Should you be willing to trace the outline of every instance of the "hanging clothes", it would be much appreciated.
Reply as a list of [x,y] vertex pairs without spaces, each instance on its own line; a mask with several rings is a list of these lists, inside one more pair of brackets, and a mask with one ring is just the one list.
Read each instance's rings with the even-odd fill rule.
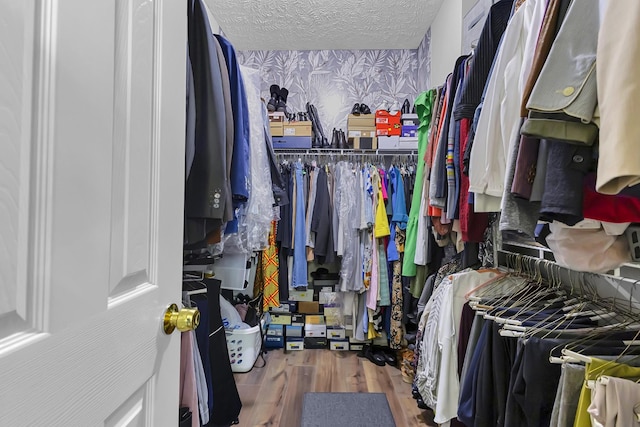
[[[185,242],[193,247],[206,245],[207,236],[218,229],[224,221],[230,220],[226,206],[231,200],[231,190],[227,170],[226,125],[224,92],[219,62],[224,59],[218,57],[214,40],[204,5],[201,0],[191,0],[188,9],[188,58],[190,72],[188,82],[187,124],[191,124],[187,129],[187,162],[190,166],[185,188]],[[206,119],[196,120],[192,117],[195,113],[206,115]],[[215,203],[210,203],[210,195],[214,196]]]

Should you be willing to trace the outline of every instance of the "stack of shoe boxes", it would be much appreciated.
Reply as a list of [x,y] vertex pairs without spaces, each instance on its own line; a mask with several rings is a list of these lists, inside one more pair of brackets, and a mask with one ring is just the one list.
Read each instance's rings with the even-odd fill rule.
[[399,142],[398,141],[402,133],[401,124],[401,112],[399,111],[390,112],[385,110],[378,110],[376,113],[376,131],[378,138],[378,148],[382,150],[393,150],[398,149]]
[[417,114],[406,114],[406,113],[402,115],[402,133],[399,139],[399,149],[407,149],[418,150],[418,145],[417,131],[419,124],[419,120]]
[[285,113],[281,112],[269,112],[270,129],[274,149],[304,149],[311,148],[311,121],[286,121]]
[[291,317],[291,324],[286,326],[285,329],[286,340],[285,341],[285,349],[289,351],[298,351],[304,349],[304,341],[303,343],[305,320],[305,314],[293,314]]
[[356,149],[377,149],[377,143],[375,117],[375,114],[364,114],[356,115],[350,114],[348,117],[348,147]]
[[311,274],[313,278],[307,290],[289,291],[289,301],[282,301],[280,307],[270,309],[271,323],[265,339],[265,346],[272,349],[283,348],[287,351],[294,351],[306,349],[321,349],[328,348],[337,351],[343,351],[354,349],[354,344],[349,342],[353,335],[354,323],[351,315],[345,315],[343,296],[338,290],[339,274],[331,273],[324,269],[320,269]]
[[280,137],[284,136],[284,132],[285,112],[272,112],[268,114],[270,126],[270,130],[272,137]]
[[310,349],[322,349],[327,347],[327,328],[324,315],[318,314],[312,315],[310,314],[305,316],[305,328],[304,347]]

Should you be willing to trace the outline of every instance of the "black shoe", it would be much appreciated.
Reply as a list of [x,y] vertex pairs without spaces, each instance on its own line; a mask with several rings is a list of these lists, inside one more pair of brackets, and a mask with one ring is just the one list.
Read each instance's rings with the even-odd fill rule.
[[378,366],[385,366],[385,360],[383,355],[378,352],[376,352],[370,347],[369,346],[365,352],[365,357],[370,361]]
[[363,114],[368,115],[366,114],[371,114],[371,111],[369,107],[365,104],[360,104],[360,113]]
[[369,348],[369,344],[364,344],[361,350],[359,350],[356,354],[356,356],[362,358],[366,358],[366,354]]
[[277,85],[271,85],[270,88],[271,97],[269,101],[268,102],[267,107],[268,111],[272,112],[276,111],[280,89],[281,88]]
[[345,136],[343,131],[341,129],[337,131],[337,137],[338,143],[337,148],[340,149],[344,149],[348,148],[346,142]]
[[394,350],[393,350],[389,348],[383,348],[383,353],[384,353],[387,364],[394,367],[399,367],[398,362],[397,356]]
[[278,100],[276,106],[276,111],[281,112],[286,112],[287,108],[286,104],[289,92],[289,91],[285,88],[284,87],[280,89],[279,94]]
[[314,134],[312,138],[312,148],[316,149],[317,148],[322,148],[322,139],[319,134]]
[[360,115],[361,111],[361,106],[359,103],[355,103],[352,109],[351,114],[354,115]]
[[421,398],[421,396],[416,386],[412,386],[412,397],[416,400],[420,398]]
[[422,398],[418,398],[417,400],[417,404],[418,408],[425,410],[430,408],[426,405],[426,404]]
[[408,100],[409,99],[405,99],[403,104],[402,107],[402,114],[409,114],[411,109],[411,106]]
[[332,132],[332,137],[331,141],[329,145],[329,148],[334,148],[338,147],[339,143],[338,142],[338,134],[336,129],[334,128]]

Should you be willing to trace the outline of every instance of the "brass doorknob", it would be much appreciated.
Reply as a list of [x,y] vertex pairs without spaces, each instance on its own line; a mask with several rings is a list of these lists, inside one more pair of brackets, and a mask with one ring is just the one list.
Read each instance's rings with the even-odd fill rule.
[[163,329],[166,335],[173,333],[176,328],[181,332],[195,330],[199,324],[200,318],[200,311],[196,308],[186,308],[178,309],[177,304],[171,304],[164,313]]

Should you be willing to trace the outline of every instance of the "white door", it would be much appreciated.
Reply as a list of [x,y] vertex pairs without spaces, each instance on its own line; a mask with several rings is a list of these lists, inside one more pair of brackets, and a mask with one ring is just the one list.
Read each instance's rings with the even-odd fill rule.
[[163,312],[169,303],[180,303],[184,160],[186,19],[186,0],[0,0],[0,426],[173,426],[177,424],[180,334],[164,335],[161,328]]

